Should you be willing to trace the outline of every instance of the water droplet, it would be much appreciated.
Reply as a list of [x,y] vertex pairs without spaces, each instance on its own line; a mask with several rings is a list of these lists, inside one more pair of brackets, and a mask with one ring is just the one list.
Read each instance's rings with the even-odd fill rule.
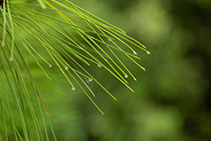
[[128,78],[128,75],[126,74],[123,76],[126,78]]
[[89,83],[93,81],[93,79],[89,78],[87,79],[87,83]]
[[77,89],[74,87],[72,87],[73,92],[75,90]]
[[49,64],[49,68],[53,67],[51,66],[53,65]]
[[13,60],[12,56],[10,59],[11,63]]
[[151,54],[148,50],[147,53],[147,54]]
[[137,55],[137,52],[135,51],[132,52],[134,53],[132,54]]
[[88,81],[91,82],[94,80],[90,78],[89,79],[88,77]]
[[65,69],[66,70],[70,69],[66,66]]
[[97,65],[100,69],[102,66],[103,65],[97,64]]

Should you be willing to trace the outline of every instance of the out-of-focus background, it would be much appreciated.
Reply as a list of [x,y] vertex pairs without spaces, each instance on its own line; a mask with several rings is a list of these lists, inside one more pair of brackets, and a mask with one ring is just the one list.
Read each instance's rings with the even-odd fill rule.
[[101,81],[105,87],[109,89],[118,99],[116,103],[109,97],[96,87],[92,87],[97,95],[96,103],[104,110],[105,114],[103,117],[80,90],[73,91],[63,77],[57,73],[52,68],[48,70],[53,76],[53,81],[46,80],[36,66],[33,71],[41,92],[45,99],[51,111],[51,117],[54,128],[59,141],[211,141],[211,135],[211,70],[211,0],[79,0],[71,0],[80,6],[115,25],[120,27],[125,30],[128,34],[146,45],[152,53],[151,55],[143,54],[141,51],[137,53],[143,58],[142,64],[148,70],[144,72],[130,62],[129,67],[137,77],[137,82],[134,82],[131,78],[127,78],[135,91],[134,95],[131,93],[117,81],[113,81],[114,77],[107,77],[102,69],[91,70]]
[[131,78],[128,78],[131,85],[135,90],[135,94],[131,94],[125,87],[113,80],[113,78],[108,79],[106,75],[99,69],[92,71],[114,95],[118,98],[118,102],[114,102],[94,86],[93,89],[100,98],[96,100],[98,105],[104,110],[105,116],[101,115],[81,91],[71,91],[71,89],[61,76],[55,76],[56,81],[49,82],[40,78],[40,87],[52,112],[52,121],[59,141],[158,141],[207,141],[211,140],[211,75],[210,71],[211,61],[211,0],[107,0],[72,0],[77,4],[109,22],[126,30],[128,34],[145,44],[153,54],[149,56],[139,52],[143,59],[142,65],[146,67],[147,71],[143,72],[132,64],[128,67],[136,74],[138,82],[134,82]]

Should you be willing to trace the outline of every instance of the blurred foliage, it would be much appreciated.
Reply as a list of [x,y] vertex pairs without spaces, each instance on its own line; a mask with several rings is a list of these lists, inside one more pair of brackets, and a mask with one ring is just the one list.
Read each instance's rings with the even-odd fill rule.
[[136,74],[137,82],[133,82],[129,76],[128,80],[135,90],[135,95],[132,94],[113,78],[107,77],[101,68],[91,70],[99,79],[103,81],[103,85],[110,90],[117,97],[118,101],[114,102],[94,85],[91,87],[95,89],[97,96],[97,102],[106,114],[103,117],[80,91],[72,91],[63,77],[53,68],[48,69],[54,81],[46,80],[37,68],[31,64],[32,69],[44,98],[49,107],[54,128],[59,141],[148,141],[211,141],[211,75],[210,71],[211,61],[211,0],[205,0],[136,0],[80,0],[82,1],[72,0],[74,2],[99,16],[124,29],[132,36],[149,47],[152,55],[148,56],[140,52],[137,54],[142,54],[145,59],[143,63],[147,70],[145,74],[132,64],[128,66]]
[[[211,108],[210,104],[211,96],[211,74],[210,76],[211,56],[211,25],[211,2],[208,0],[196,0],[192,1],[186,0],[130,0],[120,0],[114,1],[110,0],[106,1],[100,0],[87,0],[78,2],[78,4],[88,9],[98,15],[125,29],[128,33],[144,43],[151,49],[152,55],[149,57],[144,56],[145,60],[144,63],[147,69],[146,73],[141,72],[131,64],[131,68],[136,75],[138,82],[136,83],[131,82],[135,90],[135,95],[131,95],[127,90],[117,83],[111,83],[110,79],[105,79],[103,73],[98,70],[93,70],[104,82],[117,95],[118,99],[118,103],[114,103],[101,96],[98,101],[104,109],[106,115],[102,116],[95,110],[94,110],[89,102],[83,98],[76,99],[76,106],[73,111],[77,111],[78,118],[74,119],[73,123],[81,123],[74,129],[81,129],[76,132],[83,136],[74,139],[77,140],[102,141],[157,141],[161,140],[170,141],[207,141],[211,140]],[[67,131],[69,129],[64,127],[63,130]]]

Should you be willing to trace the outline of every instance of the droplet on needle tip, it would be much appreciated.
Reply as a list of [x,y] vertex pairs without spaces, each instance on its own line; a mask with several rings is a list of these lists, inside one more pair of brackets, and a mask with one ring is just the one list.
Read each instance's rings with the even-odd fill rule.
[[126,78],[128,78],[128,75],[126,74],[123,76]]
[[13,60],[12,56],[10,59],[11,63]]
[[100,69],[102,66],[103,65],[97,64],[97,65]]
[[137,55],[137,52],[135,51],[132,52],[134,53],[132,54]]
[[75,90],[77,89],[74,87],[72,87],[73,92]]
[[66,70],[70,69],[66,66],[65,69]]

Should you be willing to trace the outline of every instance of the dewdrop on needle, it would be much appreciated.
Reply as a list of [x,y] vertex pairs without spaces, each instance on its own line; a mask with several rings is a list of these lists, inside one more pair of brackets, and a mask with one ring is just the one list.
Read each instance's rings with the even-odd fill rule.
[[103,65],[97,64],[97,65],[100,69],[102,66]]
[[128,75],[126,74],[123,76],[126,78],[128,78]]
[[66,66],[65,69],[66,70],[70,69]]
[[89,82],[93,81],[93,79],[89,78],[88,79]]
[[150,54],[152,54],[148,51],[145,53]]
[[13,60],[12,56],[9,60],[12,62]]
[[94,79],[88,78],[86,82],[89,83],[93,81],[93,80]]
[[74,87],[72,87],[73,92],[75,90],[77,89]]
[[134,53],[132,54],[137,55],[137,52],[135,51],[132,52]]

